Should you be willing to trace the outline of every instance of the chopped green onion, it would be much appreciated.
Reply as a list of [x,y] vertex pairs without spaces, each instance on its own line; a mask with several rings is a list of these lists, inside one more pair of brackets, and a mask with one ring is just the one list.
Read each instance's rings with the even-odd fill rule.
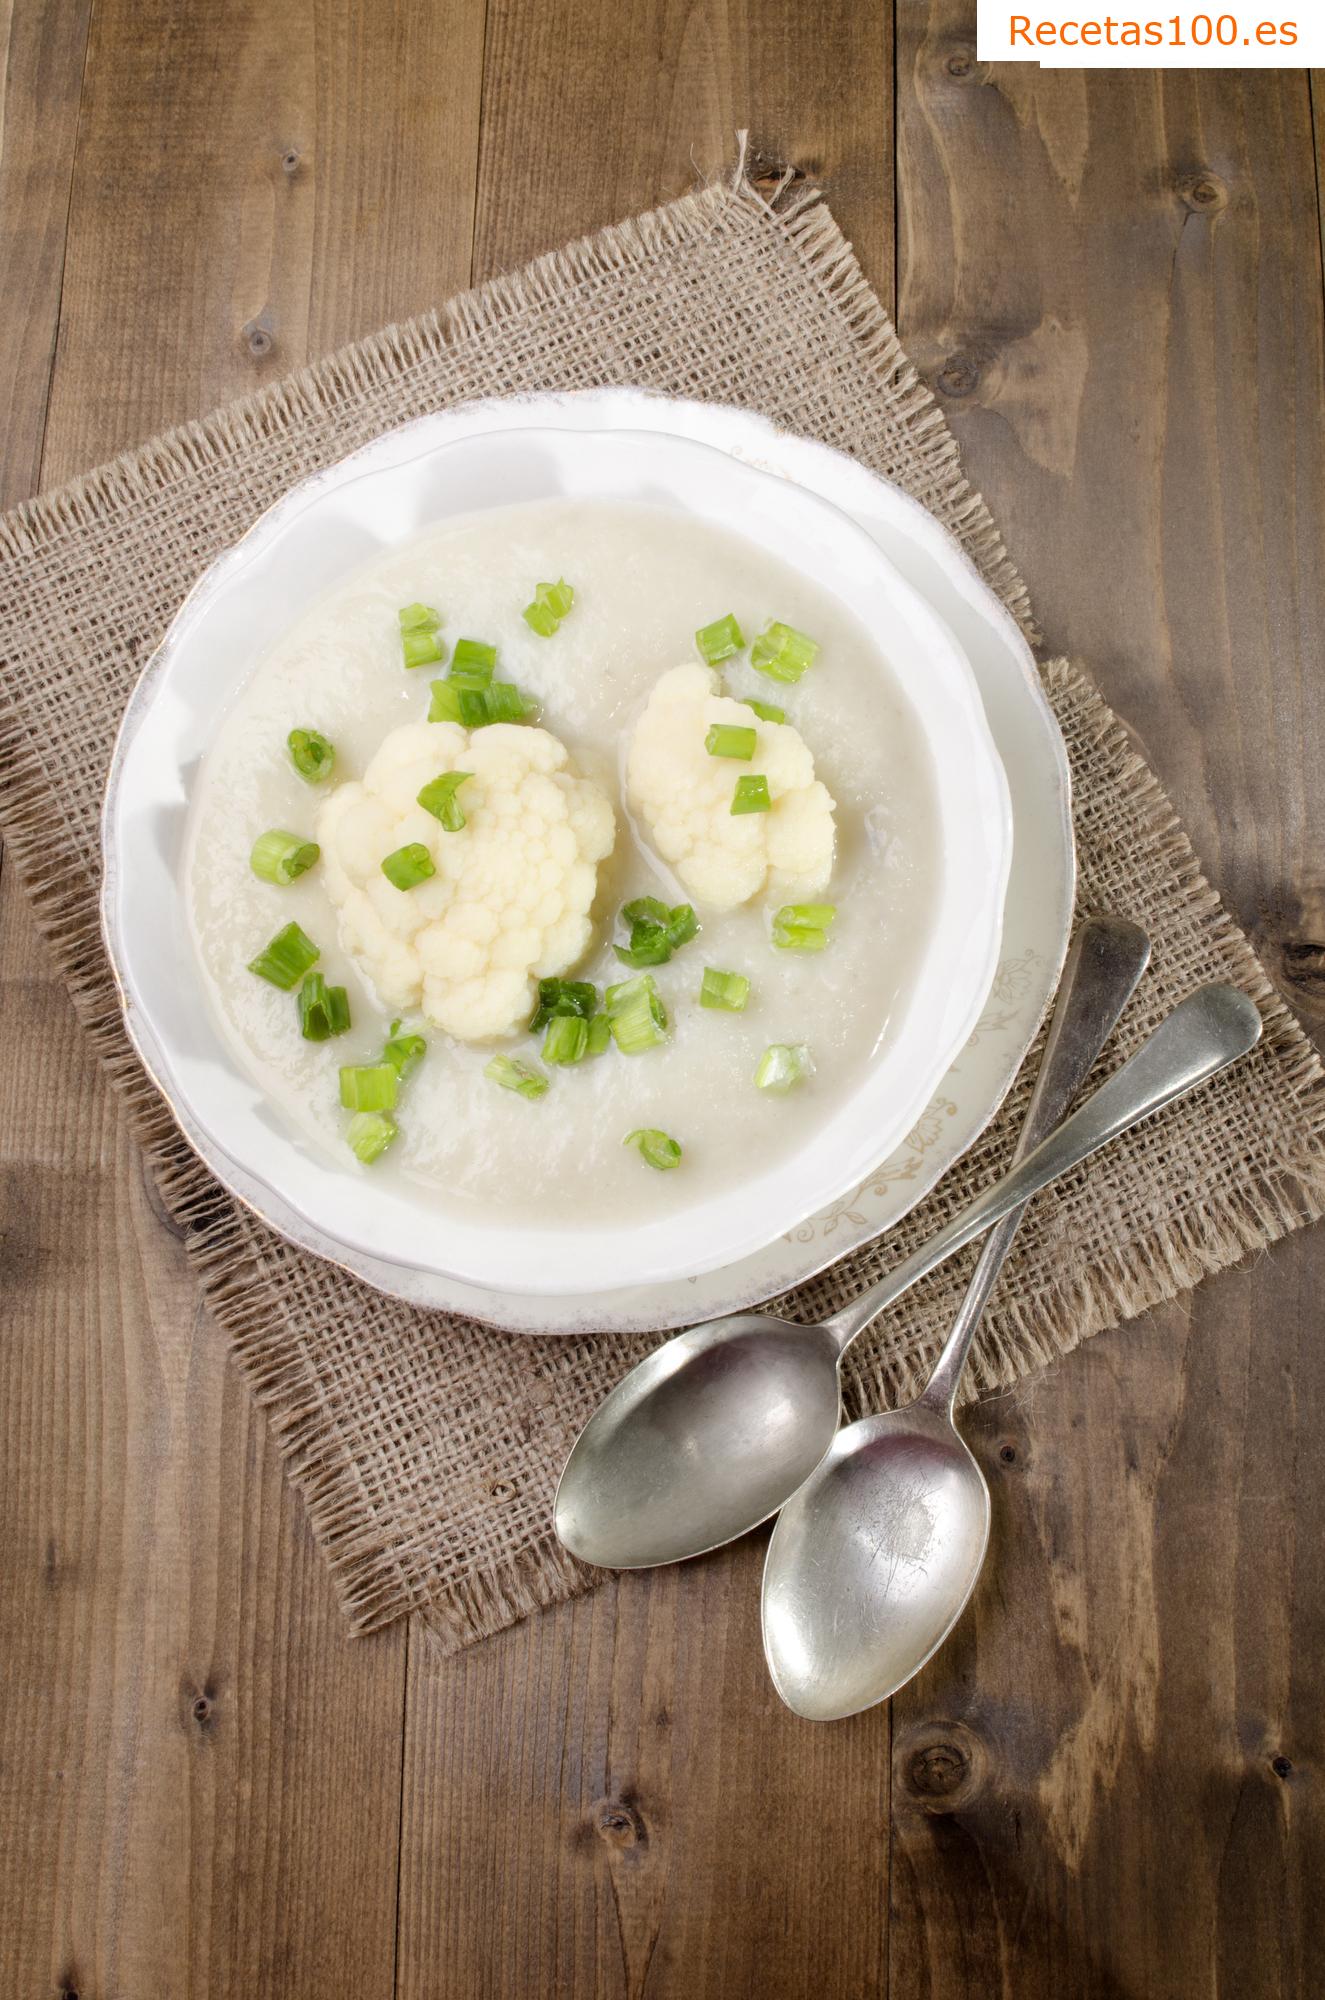
[[444,657],[444,650],[437,636],[437,629],[441,622],[439,612],[423,603],[414,603],[399,610],[398,621],[401,637],[404,664],[406,668],[413,668],[441,661]]
[[427,1045],[425,1038],[417,1033],[398,1034],[400,1024],[397,1020],[392,1025],[390,1034],[384,1045],[381,1060],[392,1067],[396,1072],[399,1084],[403,1086],[421,1063],[426,1055]]
[[705,740],[705,749],[710,756],[737,759],[747,761],[753,757],[757,740],[757,733],[753,727],[715,724],[709,728]]
[[588,1022],[580,1015],[557,1015],[549,1022],[541,1051],[542,1060],[549,1066],[568,1066],[580,1061],[586,1053],[588,1044]]
[[362,1164],[370,1164],[382,1155],[397,1137],[397,1127],[394,1120],[384,1112],[363,1111],[352,1118],[347,1129],[347,1141]]
[[732,815],[771,811],[771,802],[767,778],[763,775],[743,775],[737,781],[730,809]]
[[287,885],[308,870],[318,859],[320,852],[318,844],[283,830],[271,830],[259,836],[252,849],[250,859],[251,871],[261,879],[272,884]]
[[500,1054],[493,1057],[485,1066],[484,1074],[502,1087],[515,1092],[533,1102],[545,1095],[549,1087],[549,1079],[521,1061]]
[[288,734],[287,747],[296,772],[308,783],[315,784],[324,781],[331,773],[335,760],[334,748],[327,738],[315,730],[294,727]]
[[348,1030],[351,1024],[347,992],[343,986],[328,987],[322,974],[310,972],[304,978],[297,997],[297,1002],[302,1036],[310,1041],[321,1042]]
[[708,665],[715,666],[744,648],[745,640],[734,614],[729,613],[696,631],[695,642],[700,655]]
[[610,1044],[612,1036],[610,1021],[606,1014],[597,1014],[587,1022],[588,1036],[586,1054],[591,1057],[604,1053]]
[[319,950],[296,923],[290,923],[277,933],[247,967],[250,971],[285,991],[292,990],[319,957]]
[[755,1073],[755,1082],[758,1088],[779,1094],[787,1092],[797,1083],[813,1073],[814,1067],[807,1044],[794,1045],[774,1044],[765,1049]]
[[496,683],[483,687],[467,685],[450,677],[431,682],[430,722],[452,721],[474,729],[500,722],[521,722],[536,712],[536,704],[528,700],[513,683]]
[[537,1007],[528,1025],[530,1032],[536,1032],[556,1016],[578,1016],[587,1020],[596,1012],[598,1005],[597,989],[592,983],[570,981],[559,978],[545,978],[540,980]]
[[742,1011],[746,1007],[750,989],[750,980],[746,976],[706,967],[703,973],[699,998],[701,1007],[731,1011]]
[[674,906],[670,909],[657,898],[643,896],[624,905],[621,912],[622,921],[629,925],[629,940],[626,945],[614,944],[615,955],[624,963],[634,968],[662,964],[670,959],[674,951],[698,934],[699,924],[693,906],[689,904]]
[[786,683],[798,682],[817,657],[820,650],[819,643],[785,623],[773,621],[754,643],[751,653],[751,665],[773,678]]
[[523,610],[522,615],[528,626],[538,635],[547,638],[555,635],[574,602],[574,590],[562,579],[555,584],[541,582],[536,585],[535,597]]
[[380,1111],[394,1109],[397,1101],[399,1078],[397,1070],[391,1062],[381,1062],[373,1065],[342,1066],[339,1072],[340,1103],[344,1108],[354,1111]]
[[750,698],[743,698],[743,704],[752,709],[761,720],[780,725],[786,723],[786,712],[780,707]]
[[640,1128],[629,1133],[623,1141],[623,1145],[636,1145],[645,1163],[660,1171],[676,1168],[682,1160],[682,1149],[679,1143],[664,1132],[656,1128]]
[[420,842],[408,843],[386,856],[381,863],[381,871],[398,890],[407,891],[433,876],[436,872],[435,865],[426,846]]
[[772,923],[772,943],[779,949],[813,952],[824,950],[828,942],[828,934],[837,913],[835,905],[824,903],[785,905],[775,913]]
[[408,670],[440,662],[445,658],[443,645],[435,632],[429,631],[401,633],[403,664]]
[[448,678],[460,685],[484,690],[491,684],[496,661],[497,647],[493,644],[463,637],[456,640]]
[[665,1042],[668,1023],[666,1011],[650,973],[642,973],[634,979],[606,988],[605,1004],[614,1040],[623,1054],[634,1055]]
[[459,788],[474,773],[461,771],[449,771],[426,784],[417,795],[417,803],[436,818],[447,832],[462,830],[467,823],[465,814],[460,806],[456,795]]

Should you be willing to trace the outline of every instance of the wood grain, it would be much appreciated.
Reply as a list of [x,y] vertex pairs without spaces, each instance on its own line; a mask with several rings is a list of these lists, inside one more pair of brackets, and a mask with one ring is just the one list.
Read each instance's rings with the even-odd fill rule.
[[4,299],[7,390],[0,426],[0,506],[8,507],[37,490],[47,398],[59,321],[67,223],[90,0],[51,8],[41,0],[4,0],[0,7],[0,278],[0,298]]
[[[18,1641],[0,1712],[0,1992],[105,1996],[319,1994],[340,1990],[383,2000],[393,1991],[405,1631],[352,1644],[273,1443],[196,1299],[184,1262],[11,884],[0,883],[0,1011],[5,1039],[0,1148],[7,1179],[0,1394],[9,1490],[0,1528],[6,1618]],[[63,315],[42,472],[47,483],[306,358],[309,340],[337,341],[467,281],[476,155],[482,6],[415,9],[132,6],[101,0],[94,23],[70,210]],[[401,52],[430,83],[429,107],[397,86]],[[33,384],[23,432],[40,437],[44,385]]]
[[823,181],[843,227],[887,298],[892,298],[892,0],[819,0],[811,22],[797,0],[623,0],[610,5],[604,0],[490,0],[488,25],[481,165],[475,239],[475,280],[512,266],[567,239],[684,193],[697,177],[730,172],[737,128],[750,131],[751,165],[771,183],[788,164]]
[[[1043,72],[975,63],[970,9],[944,1],[900,14],[899,49],[900,331],[939,395],[1030,585],[1051,647],[1081,656],[1140,730],[1220,889],[1262,943],[1291,1003],[1320,1023],[1322,793],[1315,779],[1325,738],[1318,584],[1325,503],[1319,238],[1306,81],[1280,74]],[[1320,1232],[1083,1352],[969,1424],[995,1494],[996,1558],[956,1639],[894,1704],[893,1990],[944,1995],[1305,1995],[1319,1987],[1325,1942],[1311,1899],[1325,1828],[1310,1794],[1323,1747],[1318,1715],[1302,1700],[1320,1659],[1325,1461],[1314,1420],[1325,1394],[1325,1365],[1303,1322],[1325,1268]]]
[[[913,1994],[931,2000],[1307,1999],[1325,1984],[1319,1663],[1325,1645],[1319,1232],[1080,1353],[969,1422],[995,1494],[996,1555],[957,1639],[889,1711],[828,1730],[794,1722],[769,1693],[757,1640],[758,1541],[681,1571],[624,1579],[445,1663],[415,1633],[350,1644],[273,1444],[230,1365],[11,883],[0,877],[1,1312],[0,1992],[119,2000],[326,1995],[420,2000]],[[1321,768],[1322,299],[1318,153],[1324,126],[1302,75],[989,71],[976,64],[970,0],[826,0],[809,15],[788,0],[289,0],[97,0],[94,8],[11,0],[0,153],[0,308],[16,384],[4,431],[8,498],[270,378],[321,349],[724,168],[744,123],[760,166],[815,171],[878,287],[897,310],[1025,571],[1052,644],[1082,654],[1140,728],[1222,889],[1261,938],[1294,1005],[1321,1021],[1325,957]]]

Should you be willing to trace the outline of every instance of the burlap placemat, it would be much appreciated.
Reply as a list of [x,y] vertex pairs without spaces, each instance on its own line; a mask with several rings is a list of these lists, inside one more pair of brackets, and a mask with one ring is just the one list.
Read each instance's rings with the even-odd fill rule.
[[[124,1097],[169,1209],[182,1223],[203,1291],[273,1423],[354,1629],[368,1630],[412,1609],[452,1648],[590,1582],[549,1535],[549,1507],[562,1456],[579,1424],[648,1339],[530,1340],[397,1305],[281,1241],[219,1190],[185,1144],[128,1047],[97,928],[98,812],[114,731],[133,681],[198,572],[291,484],[404,419],[471,396],[624,382],[745,405],[851,452],[916,495],[955,533],[1028,630],[1026,598],[983,505],[963,483],[954,444],[826,208],[812,192],[768,202],[739,178],[549,256],[408,326],[388,330],[253,398],[156,440],[0,523],[0,654],[5,664],[1,829],[86,1026]],[[1009,1383],[1102,1327],[1160,1301],[1325,1208],[1325,1087],[1310,1048],[1205,882],[1159,786],[1087,680],[1060,661],[1045,672],[1074,762],[1083,908],[1118,909],[1145,924],[1155,940],[1154,966],[1119,1038],[1119,1054],[1195,983],[1231,977],[1261,1002],[1268,1031],[1254,1056],[1195,1100],[1100,1159],[1032,1213],[976,1349],[971,1389]],[[915,1290],[852,1359],[852,1396],[870,1404],[914,1385],[949,1321],[965,1277],[964,1259]],[[889,1263],[925,1236],[1006,1160],[1019,1118],[1020,1090],[989,1132],[888,1242]],[[835,1305],[881,1266],[869,1251],[807,1286],[789,1305],[801,1317]]]

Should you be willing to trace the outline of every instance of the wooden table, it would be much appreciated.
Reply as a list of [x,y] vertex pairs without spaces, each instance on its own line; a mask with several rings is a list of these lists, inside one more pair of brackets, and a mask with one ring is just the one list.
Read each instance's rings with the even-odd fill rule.
[[[1083,1351],[968,1424],[994,1490],[997,1546],[974,1607],[941,1658],[886,1710],[828,1729],[794,1722],[766,1686],[754,1616],[760,1547],[603,1589],[446,1662],[402,1627],[352,1643],[273,1445],[209,1320],[11,877],[0,877],[0,1154],[4,1175],[0,1439],[0,1994],[7,2000],[326,1999],[767,1999],[1319,1995],[1325,1982],[1322,1661],[1325,1657],[1324,1237],[1311,1233]],[[1141,733],[1224,896],[1306,1021],[1325,1022],[1322,273],[1310,84],[1304,73],[1057,72],[980,66],[968,0],[29,0],[0,0],[7,54],[0,191],[4,349],[16,386],[4,420],[3,489],[9,502],[582,230],[665,199],[729,160],[741,124],[770,177],[787,160],[818,177],[953,424],[1031,587],[1050,647],[1081,655]]]

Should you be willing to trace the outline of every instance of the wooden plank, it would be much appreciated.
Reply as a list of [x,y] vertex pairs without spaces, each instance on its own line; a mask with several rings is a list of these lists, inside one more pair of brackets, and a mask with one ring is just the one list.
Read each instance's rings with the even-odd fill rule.
[[[417,2000],[522,2000],[531,1993],[670,1996],[857,1996],[878,1990],[884,1970],[888,1719],[880,1715],[836,1732],[816,1732],[788,1717],[769,1691],[758,1633],[759,1546],[751,1545],[696,1567],[623,1581],[445,1663],[411,1641],[402,1834],[398,1991]],[[812,33],[790,0],[703,16],[683,7],[577,5],[552,11],[527,0],[493,0],[489,15],[474,280],[579,233],[665,199],[732,161],[734,128],[748,122],[762,163],[792,161],[821,175],[878,284],[892,286],[890,5],[840,1],[817,11]]]
[[607,1583],[596,1595],[526,1622],[450,1662],[412,1640],[403,1822],[399,1994],[406,2000],[521,2000],[534,1994],[700,2000],[747,1994],[851,1997],[881,1992],[885,1969],[889,1721],[885,1710],[827,1731],[800,1722],[781,1706],[766,1675],[757,1631],[761,1544],[748,1544],[703,1563]]
[[38,484],[49,381],[55,351],[71,181],[90,0],[52,7],[39,0],[4,0],[0,7],[0,296],[4,301],[7,394],[0,420],[0,509],[30,495]]
[[553,8],[532,0],[491,0],[475,257],[476,279],[685,192],[700,175],[730,172],[737,128],[749,129],[752,169],[770,185],[788,163],[822,181],[859,256],[886,300],[892,297],[892,0],[820,0],[811,19],[797,0],[730,0],[720,8],[698,9],[681,0],[580,1]]
[[[0,1155],[6,1174],[6,1276],[0,1390],[8,1503],[0,1518],[6,1662],[0,1728],[0,1991],[30,1993],[387,1996],[392,1992],[405,1631],[352,1645],[276,1451],[212,1324],[199,1314],[180,1246],[157,1213],[138,1162],[10,881],[0,885]],[[204,8],[98,0],[74,183],[62,323],[44,466],[46,483],[304,359],[311,341],[336,341],[465,283],[472,232],[483,0],[422,9],[312,0],[274,11],[240,0]]]
[[[1261,941],[1290,1001],[1319,1023],[1325,689],[1319,673],[1325,470],[1319,241],[1306,84],[1294,74],[1056,72],[975,64],[970,7],[946,0],[904,13],[898,53],[901,334],[936,388],[1030,585],[1051,645],[1085,659],[1144,737],[1224,895]],[[1325,1748],[1318,1711],[1303,1697],[1317,1675],[1325,1612],[1320,1546],[1325,1476],[1319,1429],[1325,1362],[1312,1332],[1325,1259],[1320,1231],[1079,1354],[967,1425],[995,1493],[992,1565],[955,1640],[894,1706],[894,1833],[890,1971],[894,1991],[964,1996],[1309,1994],[1325,1977],[1325,1937],[1312,1899],[1325,1851],[1325,1818],[1306,1778]]]

